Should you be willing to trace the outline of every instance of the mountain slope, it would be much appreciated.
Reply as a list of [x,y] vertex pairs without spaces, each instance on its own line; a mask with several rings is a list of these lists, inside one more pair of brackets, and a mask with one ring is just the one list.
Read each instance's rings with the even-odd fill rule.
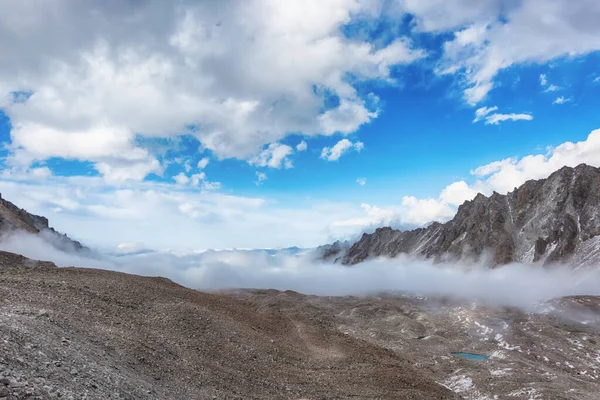
[[[292,399],[457,399],[528,398],[593,400],[598,398],[600,374],[597,358],[600,353],[600,298],[590,296],[557,299],[543,304],[539,313],[448,299],[383,295],[368,297],[324,297],[272,290],[239,290],[215,293],[203,293],[188,289],[163,278],[143,277],[111,271],[79,268],[60,268],[0,251],[0,399]],[[451,354],[463,351],[488,356],[487,361],[466,360]]]
[[18,207],[9,201],[4,199],[0,196],[0,235],[5,235],[17,232],[24,232],[40,236],[45,240],[57,248],[63,251],[70,252],[77,251],[90,252],[90,250],[77,241],[72,240],[65,234],[61,234],[49,226],[49,222],[47,218],[29,213],[25,210]]
[[489,253],[491,265],[500,265],[512,262],[539,263],[561,262],[579,266],[600,260],[600,169],[583,164],[575,168],[565,167],[555,172],[545,179],[529,181],[506,195],[495,193],[489,197],[479,194],[459,207],[456,216],[446,224],[434,223],[427,227],[410,231],[400,231],[382,227],[371,234],[365,234],[348,250],[343,259],[343,264],[355,264],[372,257],[385,256],[393,257],[405,253],[436,260],[479,259]]
[[203,293],[180,286],[164,278],[151,278],[93,269],[52,267],[49,263],[33,269],[38,263],[7,253],[0,253],[8,262],[0,265],[0,396],[6,381],[15,398],[138,399],[336,399],[455,399],[460,398],[439,384],[403,356],[340,332],[333,314],[307,304],[305,297],[293,292],[262,291],[264,300],[248,293]]

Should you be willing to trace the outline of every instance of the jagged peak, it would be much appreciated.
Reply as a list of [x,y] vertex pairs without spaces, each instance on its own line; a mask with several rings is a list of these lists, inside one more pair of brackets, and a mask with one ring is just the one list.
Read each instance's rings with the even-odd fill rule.
[[[352,246],[344,259],[344,263],[353,264],[375,256],[393,256],[403,252],[436,259],[450,254],[456,257],[478,257],[489,249],[493,254],[493,266],[515,261],[532,262],[541,260],[545,262],[568,262],[568,258],[576,252],[580,243],[600,235],[600,169],[586,164],[580,164],[575,167],[563,167],[544,179],[530,180],[506,195],[494,191],[489,197],[479,193],[472,199],[460,205],[453,219],[445,223],[432,224],[424,228],[400,232],[396,235],[386,234],[393,229],[389,227],[379,228],[365,240]],[[546,238],[563,235],[554,241],[555,246],[547,252],[536,246],[534,238]],[[576,217],[570,214],[574,200],[578,205]],[[586,211],[580,214],[583,203]],[[578,257],[585,255],[585,248]],[[597,247],[587,245],[592,250]]]

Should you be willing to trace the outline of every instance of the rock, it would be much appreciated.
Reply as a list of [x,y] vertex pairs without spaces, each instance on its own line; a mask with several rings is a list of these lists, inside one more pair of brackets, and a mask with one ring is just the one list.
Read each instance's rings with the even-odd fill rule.
[[[83,254],[92,254],[91,250],[83,245],[79,242],[71,239],[67,236],[58,232],[49,226],[48,219],[44,217],[32,214],[10,202],[4,199],[0,196],[0,233],[5,233],[13,231],[21,231],[37,235],[54,247],[62,251],[69,252],[80,252]],[[37,261],[33,266],[42,267],[55,267],[54,263]],[[5,264],[0,256],[0,264]]]
[[7,387],[5,386],[0,386],[0,398],[4,398],[8,397],[10,393]]
[[439,261],[465,260],[478,261],[489,253],[489,266],[497,266],[513,262],[530,263],[535,262],[544,263],[561,262],[576,267],[600,261],[600,252],[596,251],[600,244],[600,169],[583,164],[575,168],[565,167],[555,172],[545,179],[528,181],[520,187],[505,195],[494,193],[489,197],[479,194],[472,200],[461,205],[453,219],[443,224],[435,222],[427,227],[409,231],[394,230],[388,227],[380,228],[371,234],[365,234],[348,250],[343,258],[343,264],[351,265],[359,263],[367,259],[381,256],[394,257],[403,253]]

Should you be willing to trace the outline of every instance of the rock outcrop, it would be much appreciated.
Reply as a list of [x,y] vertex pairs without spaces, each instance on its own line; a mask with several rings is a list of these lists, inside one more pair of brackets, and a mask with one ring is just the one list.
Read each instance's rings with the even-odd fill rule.
[[58,249],[68,252],[92,252],[86,247],[79,242],[71,239],[65,234],[58,233],[54,228],[49,226],[49,222],[47,218],[29,213],[25,210],[20,208],[11,202],[2,198],[0,194],[0,235],[5,235],[17,232],[25,232],[31,234],[38,235]]
[[380,228],[371,234],[364,234],[346,253],[342,262],[346,264],[355,264],[370,258],[382,256],[394,257],[402,253],[414,255],[438,261],[463,259],[480,260],[482,256],[489,255],[491,265],[496,266],[514,262],[545,264],[555,262],[568,263],[575,267],[589,264],[600,260],[600,169],[582,164],[574,168],[565,167],[555,172],[545,179],[528,181],[520,187],[505,195],[494,193],[488,197],[480,194],[460,206],[455,217],[447,223],[434,223],[427,227],[409,231],[400,231],[389,228]]

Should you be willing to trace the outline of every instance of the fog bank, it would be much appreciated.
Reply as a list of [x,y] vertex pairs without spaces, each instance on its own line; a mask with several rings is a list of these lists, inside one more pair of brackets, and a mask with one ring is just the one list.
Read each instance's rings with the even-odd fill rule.
[[552,298],[570,295],[600,295],[600,271],[596,268],[573,270],[558,267],[550,268],[518,264],[513,264],[494,269],[487,268],[483,265],[464,265],[457,263],[439,264],[407,257],[369,261],[350,267],[317,261],[311,252],[296,254],[288,252],[258,251],[208,251],[200,253],[145,252],[127,255],[102,255],[97,258],[84,257],[75,253],[63,253],[35,235],[20,234],[1,238],[0,249],[22,254],[31,258],[52,261],[61,266],[74,266],[106,269],[149,276],[163,276],[189,288],[204,290],[214,290],[236,288],[252,288],[292,290],[307,294],[324,295],[365,295],[377,292],[397,292],[426,296],[445,296],[492,302],[496,304],[526,307]]

